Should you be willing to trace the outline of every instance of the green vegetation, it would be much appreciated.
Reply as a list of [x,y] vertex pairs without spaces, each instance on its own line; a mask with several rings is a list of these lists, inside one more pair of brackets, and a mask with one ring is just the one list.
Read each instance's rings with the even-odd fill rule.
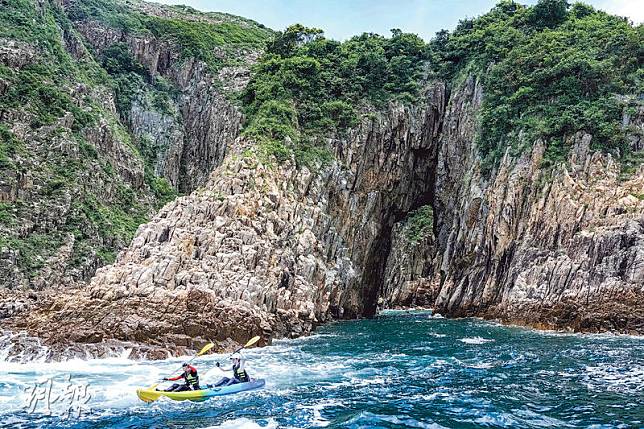
[[534,7],[526,7],[509,0],[504,0],[488,13],[476,19],[461,21],[454,32],[439,32],[429,45],[434,75],[456,83],[473,70],[482,79],[485,93],[480,116],[479,146],[487,167],[491,169],[509,146],[515,156],[539,138],[547,144],[545,166],[564,160],[569,150],[565,141],[579,130],[593,134],[592,146],[625,159],[630,152],[619,123],[623,109],[616,94],[642,94],[641,46],[643,26],[632,27],[625,19],[610,15],[579,3],[570,7],[565,0],[540,0]]
[[130,33],[143,32],[145,29],[141,22],[139,14],[133,13],[131,9],[127,7],[125,3],[112,0],[78,0],[71,3],[67,9],[67,15],[71,21],[95,20],[103,23],[107,25],[124,31]]
[[178,196],[178,192],[174,189],[170,183],[166,178],[160,177],[154,175],[146,174],[145,176],[146,182],[152,191],[155,197],[157,202],[155,207],[159,208],[171,201],[172,201]]
[[405,221],[404,230],[405,235],[410,242],[416,243],[433,234],[433,210],[431,205],[425,205],[409,213],[409,214]]
[[621,160],[621,164],[620,179],[623,180],[627,179],[633,175],[638,169],[640,165],[644,164],[644,153],[640,152],[634,153],[628,150]]
[[0,237],[0,248],[4,247],[8,247],[18,252],[19,256],[17,260],[18,267],[29,276],[33,278],[44,265],[48,257],[52,256],[56,250],[63,244],[62,236],[58,233],[54,232],[48,233],[33,233],[23,239]]
[[414,101],[418,95],[423,61],[426,55],[425,44],[417,36],[393,30],[390,39],[374,34],[362,34],[342,43],[324,38],[321,30],[295,25],[277,35],[267,46],[267,50],[254,69],[252,78],[242,97],[248,120],[244,133],[257,140],[265,153],[274,155],[280,161],[295,153],[299,162],[309,165],[328,160],[330,152],[323,142],[325,136],[343,133],[358,123],[357,108],[372,106],[381,107],[392,100]]
[[17,139],[14,135],[4,124],[0,124],[0,171],[6,171],[15,169],[13,159],[20,153],[25,153],[24,143]]
[[[179,6],[173,8],[177,13],[177,17],[163,17],[147,15],[137,10],[135,5],[127,5],[114,0],[76,0],[67,11],[71,21],[94,20],[132,34],[152,34],[161,39],[172,41],[179,48],[182,58],[194,58],[205,62],[213,71],[225,64],[236,61],[235,56],[239,50],[261,48],[272,35],[272,31],[252,21],[226,14],[201,13],[191,8]],[[203,20],[185,19],[187,13],[201,16]]]
[[31,125],[35,128],[50,124],[67,112],[71,112],[75,118],[74,129],[81,129],[94,122],[95,118],[86,106],[82,106],[82,100],[74,100],[70,89],[60,84],[78,79],[82,73],[60,43],[60,27],[66,27],[59,9],[55,7],[48,8],[41,14],[37,13],[33,2],[26,0],[4,0],[0,12],[0,37],[28,43],[34,51],[39,57],[37,61],[29,62],[19,69],[11,69],[4,67],[0,70],[0,77],[9,81],[8,90],[0,99],[0,111],[12,108],[23,108],[34,115]]
[[193,58],[203,61],[215,70],[224,64],[224,60],[216,55],[216,49],[222,47],[230,47],[235,49],[246,48],[261,48],[270,33],[266,30],[258,27],[251,27],[245,28],[233,23],[225,22],[218,24],[212,24],[207,22],[193,21],[155,17],[141,17],[145,28],[157,37],[174,41],[180,48],[182,58]]
[[[123,182],[107,159],[86,139],[85,128],[93,126],[100,115],[110,123],[117,140],[138,155],[129,135],[111,112],[102,108],[88,89],[109,85],[117,88],[117,103],[121,109],[130,104],[134,90],[127,74],[145,77],[145,71],[119,43],[100,58],[104,69],[90,57],[73,59],[62,44],[75,31],[62,9],[53,2],[46,2],[37,11],[35,3],[29,0],[3,0],[0,9],[0,38],[12,40],[22,52],[15,67],[0,65],[0,79],[8,84],[0,100],[0,118],[4,112],[27,112],[32,130],[24,142],[16,137],[7,125],[0,123],[0,175],[11,183],[13,176],[4,174],[19,169],[27,170],[35,185],[28,200],[3,203],[0,207],[1,244],[18,252],[18,268],[31,278],[37,275],[45,262],[63,243],[63,237],[70,232],[75,235],[74,258],[76,262],[95,266],[91,256],[94,252],[105,264],[114,260],[116,250],[130,241],[139,225],[147,220],[151,207],[156,201],[140,190],[135,190]],[[40,210],[60,207],[63,195],[73,195],[72,210],[55,225],[36,225],[36,230],[23,237],[16,228],[25,219],[52,221],[45,212],[34,217],[33,204],[38,203]],[[162,203],[175,194],[163,179],[145,177],[151,191]],[[41,127],[53,124],[68,113],[74,116],[72,127]],[[116,189],[116,195],[90,190],[96,183],[105,184],[111,189]],[[107,72],[123,78],[113,80]],[[160,96],[159,104],[168,100]],[[72,150],[75,142],[79,150]]]
[[12,204],[7,203],[3,202],[0,202],[0,224],[4,225],[13,226],[17,223],[16,218]]
[[108,205],[101,202],[96,195],[90,193],[85,196],[80,207],[82,213],[91,223],[97,227],[100,235],[109,239],[115,242],[127,243],[131,241],[139,225],[147,221],[147,210],[136,201],[132,189],[128,187],[122,187],[118,200],[120,204]]
[[120,42],[114,44],[103,51],[101,58],[102,65],[112,78],[111,85],[114,91],[117,110],[123,115],[129,113],[133,101],[142,90],[145,81],[149,81],[151,78],[143,66],[135,60],[130,52],[128,46],[124,43]]

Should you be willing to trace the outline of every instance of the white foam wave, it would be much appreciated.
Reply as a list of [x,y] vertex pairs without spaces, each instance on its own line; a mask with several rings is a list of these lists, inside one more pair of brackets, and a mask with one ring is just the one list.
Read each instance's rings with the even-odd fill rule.
[[496,366],[496,362],[481,362],[479,363],[470,363],[465,365],[466,367],[476,369],[488,369],[492,368]]
[[261,425],[255,421],[247,418],[239,418],[237,419],[230,420],[218,425],[205,427],[200,429],[275,429],[279,427],[277,423],[273,418],[263,421]]
[[609,365],[599,366],[585,366],[584,380],[588,389],[595,391],[610,391],[631,394],[635,394],[644,396],[644,366],[634,364],[632,367],[617,367]]
[[477,345],[493,342],[496,340],[483,338],[478,336],[475,337],[468,337],[459,339],[459,342],[460,341],[466,344]]
[[358,427],[364,427],[375,426],[370,423],[385,422],[403,427],[410,427],[424,429],[446,429],[445,427],[433,422],[428,422],[422,421],[406,416],[397,416],[377,414],[369,412],[361,412],[360,414],[347,422],[347,426],[352,427],[357,424],[360,424],[366,422],[370,425],[361,425]]
[[326,408],[333,407],[344,407],[343,403],[338,400],[327,400],[329,401],[324,401],[311,405],[298,405],[297,408],[307,410],[311,410],[313,414],[313,418],[311,422],[316,427],[325,427],[332,423],[328,420],[323,418],[320,412]]

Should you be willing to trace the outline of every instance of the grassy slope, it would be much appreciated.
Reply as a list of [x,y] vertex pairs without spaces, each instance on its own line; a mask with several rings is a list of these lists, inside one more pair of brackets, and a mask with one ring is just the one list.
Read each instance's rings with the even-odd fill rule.
[[[175,16],[166,18],[144,15],[146,3],[131,3],[130,7],[115,1],[78,0],[65,10],[48,1],[41,9],[31,0],[6,0],[0,10],[0,39],[15,43],[35,53],[35,59],[22,68],[0,65],[0,78],[8,88],[0,99],[0,182],[13,188],[25,174],[33,184],[16,199],[0,204],[0,248],[10,249],[15,253],[19,270],[28,278],[34,278],[44,266],[46,259],[56,253],[69,234],[74,234],[75,242],[71,262],[78,275],[91,274],[95,266],[113,261],[117,251],[130,241],[139,225],[147,220],[156,208],[175,195],[165,180],[154,176],[150,163],[155,154],[144,143],[135,141],[121,121],[126,115],[133,97],[141,86],[151,86],[161,107],[166,97],[175,96],[175,89],[160,79],[151,80],[133,61],[130,54],[116,48],[109,64],[104,56],[92,55],[76,61],[66,50],[63,35],[75,35],[74,20],[94,19],[135,32],[145,32],[174,41],[184,57],[194,57],[204,61],[215,70],[241,50],[259,47],[272,32],[250,21],[224,14],[202,14],[180,7],[164,8]],[[106,121],[109,125],[111,133],[122,150],[145,165],[145,184],[140,188],[118,175],[118,168],[87,139],[87,131]],[[100,100],[102,91],[116,93],[118,116],[106,110]],[[217,47],[232,53],[222,58],[212,55]],[[14,286],[10,275],[3,280]],[[62,145],[67,149],[62,151],[55,149]],[[72,120],[62,120],[71,114]]]

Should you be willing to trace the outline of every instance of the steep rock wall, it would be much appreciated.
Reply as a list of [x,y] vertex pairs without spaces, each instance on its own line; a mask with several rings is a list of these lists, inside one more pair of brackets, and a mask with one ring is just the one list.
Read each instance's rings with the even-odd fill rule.
[[165,110],[160,110],[151,105],[143,88],[128,112],[122,112],[124,120],[135,137],[153,142],[155,151],[155,173],[167,179],[179,192],[188,193],[205,183],[211,171],[223,161],[228,146],[239,134],[242,114],[230,102],[224,93],[224,88],[231,92],[238,91],[246,85],[249,77],[249,70],[259,54],[251,51],[243,54],[242,67],[224,67],[216,74],[211,73],[205,63],[191,58],[183,58],[180,49],[170,41],[159,39],[151,35],[139,35],[89,20],[76,22],[75,26],[99,57],[104,50],[117,43],[125,43],[136,61],[144,66],[152,80],[160,76],[169,80],[178,94],[168,101],[171,106]]
[[[152,32],[92,19],[92,11],[106,12],[107,4],[83,9],[88,4],[73,0],[13,3],[6,6],[10,13],[32,15],[33,33],[52,38],[43,44],[3,38],[0,42],[0,97],[0,142],[3,146],[0,173],[0,286],[14,290],[76,287],[89,280],[99,266],[113,262],[117,251],[127,246],[137,226],[151,217],[162,203],[176,194],[161,178],[166,178],[175,190],[187,194],[206,182],[211,171],[223,161],[228,146],[238,136],[242,118],[238,108],[230,102],[230,95],[240,91],[248,81],[250,68],[258,54],[255,47],[233,45],[220,47],[216,53],[223,65],[215,69],[187,55],[175,39],[152,36]],[[144,66],[140,81],[127,74],[138,86],[129,86],[131,101],[125,104],[120,98],[118,80],[124,75],[114,75],[112,80],[101,80],[105,76],[103,52],[117,43],[126,47],[134,60]],[[183,22],[206,21],[216,24],[233,21],[242,28],[257,29],[258,24],[228,15],[205,14],[139,2],[117,4],[135,18],[131,7],[145,14],[177,19]],[[0,299],[0,316],[13,313],[13,298]],[[18,103],[14,99],[22,93],[27,94]],[[55,80],[47,75],[57,69]],[[35,77],[30,74],[33,69],[42,74]],[[38,94],[46,100],[41,107]],[[19,23],[8,20],[9,27]]]
[[[101,108],[94,123],[76,131],[77,121],[71,112],[66,112],[50,124],[37,126],[39,118],[27,105],[0,110],[0,120],[13,140],[9,143],[16,154],[9,162],[3,162],[0,172],[0,202],[4,203],[3,210],[3,221],[0,225],[0,287],[15,289],[31,288],[38,289],[61,284],[72,285],[80,280],[89,278],[101,262],[95,251],[102,248],[121,248],[128,244],[119,237],[103,237],[83,216],[88,190],[101,190],[100,198],[87,204],[106,206],[116,205],[121,191],[127,188],[137,193],[140,212],[152,214],[153,198],[144,183],[144,165],[138,154],[118,133],[122,131],[114,122],[115,107],[112,95],[103,87],[90,88],[84,83],[69,81],[59,82],[60,88],[85,109],[92,110],[92,103],[100,104]],[[10,67],[15,73],[41,62],[46,63],[45,55],[36,47],[26,43],[10,42],[0,55],[0,65]],[[75,228],[83,228],[83,244],[73,232]],[[7,81],[5,91],[19,87],[19,83]]]
[[[51,297],[27,320],[15,320],[11,329],[27,331],[53,345],[52,358],[76,351],[75,343],[91,343],[94,354],[102,343],[108,350],[116,341],[147,344],[139,352],[152,357],[148,349],[177,352],[182,347],[195,347],[210,338],[225,346],[228,337],[240,342],[251,334],[261,335],[265,341],[273,337],[304,334],[331,317],[373,316],[384,280],[382,261],[389,254],[392,227],[410,210],[427,202],[446,98],[445,86],[439,83],[427,91],[422,105],[415,107],[392,106],[386,112],[367,118],[347,137],[332,142],[338,158],[317,175],[288,163],[280,166],[263,163],[243,139],[237,141],[234,152],[212,173],[210,181],[202,188],[165,206],[151,223],[141,226],[129,249],[121,254],[114,265],[99,270],[89,287],[69,297]],[[63,336],[51,326],[74,325],[73,334]]]
[[[567,164],[549,170],[541,168],[545,144],[536,141],[529,152],[515,159],[507,154],[488,176],[481,174],[481,160],[476,146],[477,116],[484,88],[472,77],[450,95],[441,82],[431,87],[416,107],[391,106],[386,112],[366,117],[348,136],[331,140],[336,160],[315,174],[289,163],[275,166],[256,154],[253,143],[238,138],[204,187],[167,205],[150,223],[141,226],[131,246],[121,254],[115,264],[98,271],[90,286],[64,299],[55,295],[45,299],[29,320],[14,320],[4,326],[46,339],[54,359],[88,349],[94,355],[132,344],[139,356],[158,357],[192,348],[212,338],[224,347],[258,333],[265,342],[280,336],[305,334],[318,324],[332,318],[372,316],[379,306],[428,305],[449,316],[482,316],[541,327],[642,333],[643,255],[644,172],[641,168],[627,179],[620,177],[620,165],[609,156],[591,151],[589,134],[579,133],[568,140],[571,150]],[[410,213],[422,206],[432,207],[432,229],[416,239],[409,239]],[[637,115],[627,125],[641,129],[641,115]],[[62,326],[74,326],[72,335],[61,336]]]
[[[537,141],[532,150],[518,159],[506,155],[497,169],[488,177],[482,176],[476,144],[475,114],[482,97],[482,87],[473,77],[450,100],[438,157],[436,192],[437,232],[438,250],[435,262],[435,272],[441,271],[443,277],[435,306],[438,311],[453,316],[477,315],[550,328],[569,328],[585,331],[611,330],[638,333],[644,332],[644,202],[641,197],[644,186],[644,171],[642,167],[629,179],[620,179],[620,165],[608,156],[590,150],[591,135],[579,133],[568,140],[571,150],[568,162],[551,172],[540,168],[545,146]],[[629,125],[641,130],[640,116],[632,119]]]

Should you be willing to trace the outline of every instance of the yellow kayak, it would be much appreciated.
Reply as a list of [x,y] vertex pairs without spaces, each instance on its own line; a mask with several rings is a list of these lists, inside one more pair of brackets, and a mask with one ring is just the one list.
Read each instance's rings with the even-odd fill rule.
[[216,387],[193,391],[170,392],[160,391],[153,388],[143,388],[137,389],[137,395],[143,402],[154,402],[162,396],[166,397],[172,400],[181,401],[187,400],[194,401],[202,401],[211,397],[227,395],[260,388],[265,385],[265,379],[258,379],[243,383],[238,383],[228,386]]

